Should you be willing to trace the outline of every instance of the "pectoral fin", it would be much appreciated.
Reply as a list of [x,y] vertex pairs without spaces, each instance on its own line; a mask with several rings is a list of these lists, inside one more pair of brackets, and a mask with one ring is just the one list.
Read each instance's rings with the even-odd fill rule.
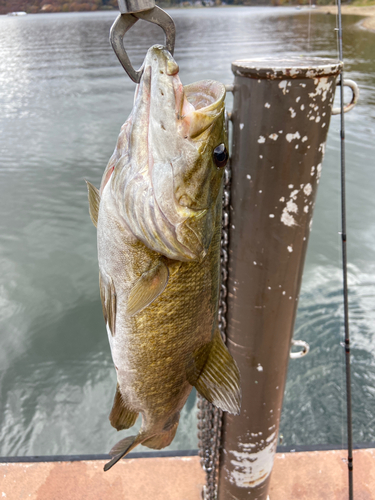
[[152,303],[164,290],[167,284],[169,276],[168,268],[164,262],[159,261],[159,263],[152,269],[142,274],[138,281],[136,282],[129,295],[127,310],[128,316],[133,316]]
[[112,336],[116,335],[115,334],[116,314],[116,294],[114,285],[112,279],[108,278],[107,282],[104,281],[100,272],[99,275],[99,281],[100,293],[102,304],[104,318],[108,325],[110,329]]
[[138,413],[128,409],[122,397],[120,391],[118,383],[117,385],[116,392],[112,409],[109,418],[111,425],[119,431],[125,429],[132,427],[135,423],[138,417]]
[[87,187],[88,189],[89,209],[90,217],[95,227],[97,227],[100,201],[100,195],[98,189],[90,183],[90,182],[86,180]]
[[[193,367],[188,373],[188,379],[190,384],[194,386],[201,395],[215,406],[223,410],[233,414],[239,414],[241,403],[240,376],[238,368],[234,360],[228,351],[222,339],[218,330],[217,330],[212,341],[207,347],[211,346],[207,357],[204,348],[197,351],[194,356]],[[194,376],[199,369],[199,377]],[[202,369],[203,359],[205,362]]]

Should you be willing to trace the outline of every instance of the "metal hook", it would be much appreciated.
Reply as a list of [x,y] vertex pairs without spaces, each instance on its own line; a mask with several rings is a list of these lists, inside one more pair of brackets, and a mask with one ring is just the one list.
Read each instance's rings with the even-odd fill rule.
[[[347,79],[347,80],[343,79],[343,85],[349,87],[352,91],[352,98],[350,103],[345,105],[343,110],[344,112],[345,113],[353,109],[357,102],[359,97],[359,89],[357,83],[352,80]],[[331,114],[334,115],[341,114],[341,109],[339,108],[333,108]],[[340,82],[337,84],[339,85],[342,83]]]
[[309,353],[310,348],[309,344],[307,342],[300,340],[294,340],[294,338],[291,342],[291,346],[299,346],[303,349],[297,352],[290,352],[290,357],[291,359],[295,359],[300,358],[304,356]]
[[173,56],[175,41],[175,36],[176,32],[173,20],[167,13],[156,5],[154,0],[118,0],[120,10],[121,14],[116,19],[110,30],[110,41],[113,49],[121,64],[129,76],[135,83],[139,83],[143,73],[144,68],[143,64],[138,70],[134,70],[123,44],[123,39],[126,32],[140,19],[159,25],[164,30],[165,36],[165,47]]

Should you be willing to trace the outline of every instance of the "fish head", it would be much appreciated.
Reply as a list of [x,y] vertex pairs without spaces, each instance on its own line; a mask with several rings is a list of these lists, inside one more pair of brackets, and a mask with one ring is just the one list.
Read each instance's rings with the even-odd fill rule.
[[206,255],[217,224],[217,216],[221,209],[221,191],[224,168],[228,159],[226,134],[224,124],[225,85],[211,80],[202,81],[183,87],[179,77],[179,67],[171,55],[164,47],[157,45],[150,48],[145,59],[143,76],[136,92],[134,108],[125,128],[128,132],[126,153],[127,161],[122,163],[123,170],[121,187],[124,198],[126,221],[135,235],[151,248],[171,258],[186,261],[199,260]]
[[217,224],[217,215],[221,210],[221,192],[224,169],[229,158],[226,133],[224,123],[224,114],[225,86],[217,81],[205,80],[183,87],[182,93],[182,112],[177,117],[182,155],[173,164],[174,197],[178,213],[186,217],[176,228],[177,238],[200,258],[205,257]]

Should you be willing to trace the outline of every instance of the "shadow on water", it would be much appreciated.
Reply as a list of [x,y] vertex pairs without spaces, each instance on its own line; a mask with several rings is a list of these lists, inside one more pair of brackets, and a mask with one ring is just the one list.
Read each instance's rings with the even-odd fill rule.
[[[107,453],[116,441],[120,439],[109,424],[108,417],[112,405],[116,384],[116,379],[105,330],[100,301],[82,301],[75,307],[71,308],[47,323],[39,319],[30,325],[28,341],[26,350],[12,360],[12,365],[1,377],[0,439],[2,444],[2,456],[9,456],[39,454],[67,454],[82,453],[82,448],[93,453]],[[171,449],[196,448],[196,437],[185,430],[195,424],[195,393],[190,396],[182,415],[180,429]],[[140,420],[135,428],[121,433],[121,438],[139,431]]]
[[62,452],[69,454],[72,448],[77,450],[76,444],[77,436],[82,439],[87,423],[94,424],[91,445],[95,448],[102,425],[108,419],[104,414],[110,407],[115,385],[115,379],[106,337],[103,333],[104,325],[99,301],[80,301],[78,305],[47,321],[38,318],[29,328],[26,349],[13,359],[10,368],[2,374],[1,395],[1,431],[2,455],[13,455],[42,454],[47,449],[52,454]]

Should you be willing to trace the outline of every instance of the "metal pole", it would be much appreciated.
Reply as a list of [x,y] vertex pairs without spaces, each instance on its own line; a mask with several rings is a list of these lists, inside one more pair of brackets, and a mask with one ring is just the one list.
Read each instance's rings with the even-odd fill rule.
[[223,423],[218,495],[218,500],[243,499],[266,500],[277,440],[288,363],[304,262],[328,129],[337,77],[343,67],[339,60],[303,59],[256,61],[235,61],[232,66],[235,77],[234,86],[231,208],[230,212],[227,345],[238,364],[241,374],[243,398],[240,416],[224,415]]

